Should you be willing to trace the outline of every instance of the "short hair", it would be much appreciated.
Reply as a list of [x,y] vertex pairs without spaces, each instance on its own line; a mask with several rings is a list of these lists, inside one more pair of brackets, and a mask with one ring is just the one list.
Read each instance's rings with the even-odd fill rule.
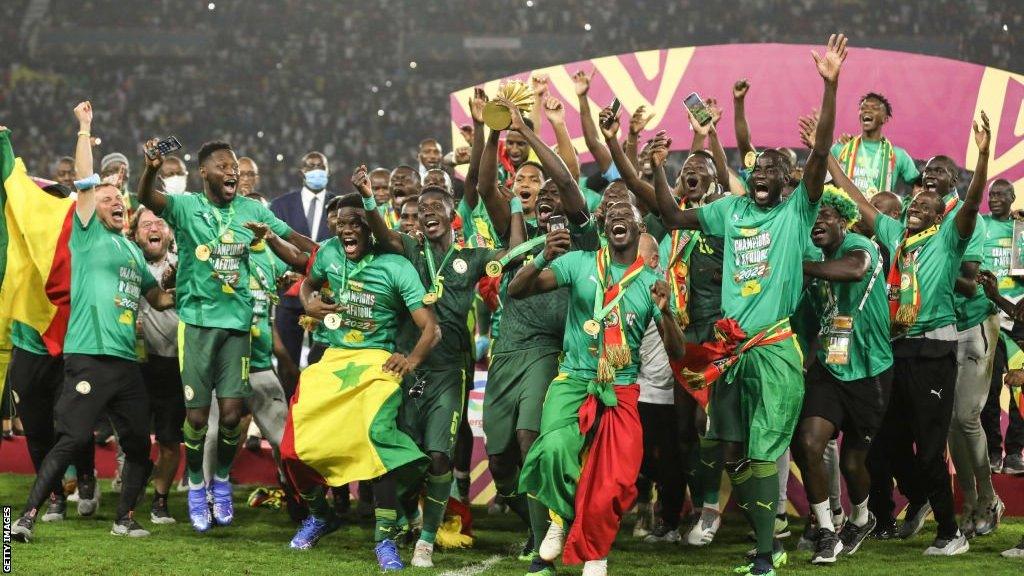
[[1010,194],[1015,196],[1015,190],[1012,182],[1004,178],[998,178],[991,183],[989,187],[989,193],[997,185],[1003,186],[1007,188]]
[[394,168],[391,172],[392,175],[397,172],[401,170],[407,170],[415,173],[418,175],[419,171],[415,168],[406,164],[402,164]]
[[347,208],[353,208],[364,209],[362,197],[358,192],[351,192],[338,196],[331,201],[337,200],[337,205],[336,209]]
[[859,210],[856,204],[846,192],[832,185],[825,185],[821,200],[822,206],[831,206],[847,223],[847,227],[851,226],[859,219]]
[[75,163],[74,158],[69,156],[61,156],[55,160],[51,168],[55,172],[59,164],[65,162],[72,164],[73,167]]
[[304,162],[306,158],[313,156],[318,156],[323,160],[326,165],[327,161],[327,158],[325,154],[319,151],[310,151],[305,154],[300,158],[300,162]]
[[134,240],[136,237],[139,221],[143,214],[151,211],[146,206],[140,204],[136,209],[130,220],[129,227],[129,238]]
[[342,196],[334,196],[326,203],[326,208],[327,212],[333,212],[337,210],[340,206]]
[[447,189],[437,186],[427,186],[421,189],[419,196],[421,197],[427,194],[438,194],[444,196],[445,200],[450,203],[454,203],[454,199],[451,193]]
[[390,176],[391,171],[386,168],[382,167],[378,167],[373,169],[368,172],[368,176],[372,177],[374,173],[383,173],[389,176]]
[[419,146],[420,149],[427,145],[434,144],[440,149],[442,148],[440,142],[433,138],[427,138],[420,141]]
[[531,160],[527,160],[522,163],[516,170],[517,172],[524,167],[528,166],[532,166],[538,169],[540,172],[543,180],[546,176],[544,168],[541,164],[535,161]]
[[858,103],[860,106],[865,101],[869,99],[874,99],[879,101],[885,109],[887,116],[891,117],[893,116],[893,112],[891,104],[885,96],[876,92],[869,92],[862,96]]
[[230,144],[224,141],[209,141],[202,145],[197,155],[197,160],[199,165],[203,165],[210,156],[217,151],[222,150],[233,151],[233,150]]

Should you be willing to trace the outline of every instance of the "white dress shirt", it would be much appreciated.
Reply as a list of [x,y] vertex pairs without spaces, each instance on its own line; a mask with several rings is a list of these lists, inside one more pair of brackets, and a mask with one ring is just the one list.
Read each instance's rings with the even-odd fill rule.
[[301,191],[302,211],[304,217],[308,212],[310,204],[315,197],[317,201],[314,213],[314,219],[310,226],[310,237],[315,240],[318,234],[324,207],[326,193],[326,189],[316,192],[311,191],[304,185]]
[[652,320],[648,327],[640,346],[641,362],[637,382],[640,388],[639,403],[670,405],[674,403],[674,390],[675,384],[668,358],[656,323]]

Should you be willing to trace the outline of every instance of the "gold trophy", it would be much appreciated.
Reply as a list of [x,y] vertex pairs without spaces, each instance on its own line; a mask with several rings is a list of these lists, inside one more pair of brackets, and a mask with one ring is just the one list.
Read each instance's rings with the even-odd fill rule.
[[[524,116],[528,115],[534,104],[534,99],[532,89],[522,81],[512,80],[499,87],[496,95],[496,99],[504,98],[516,106]],[[485,103],[483,114],[485,124],[493,130],[506,130],[511,124],[511,112],[502,104],[494,100]]]

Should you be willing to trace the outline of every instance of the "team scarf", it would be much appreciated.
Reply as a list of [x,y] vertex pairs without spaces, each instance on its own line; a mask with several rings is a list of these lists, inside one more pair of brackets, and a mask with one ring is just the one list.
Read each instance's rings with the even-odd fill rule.
[[921,305],[920,286],[917,273],[917,258],[926,241],[938,232],[939,226],[935,225],[914,235],[905,234],[905,238],[897,248],[887,279],[890,317],[890,336],[894,339],[905,335],[917,320]]
[[400,220],[397,215],[390,202],[377,207],[388,228],[392,230],[400,230]]
[[675,309],[675,315],[681,329],[685,329],[689,323],[688,308],[687,310],[689,286],[689,267],[690,257],[694,248],[698,244],[700,237],[700,231],[677,230],[671,231],[670,250],[670,261],[666,271],[666,279],[670,287],[671,296]]
[[[873,165],[878,161],[878,157],[882,158],[882,165],[879,170],[881,178],[880,186],[874,192],[890,191],[891,177],[895,170],[896,162],[895,147],[883,136],[880,142],[880,148],[876,154],[876,159],[871,160]],[[844,164],[844,171],[850,179],[854,180],[857,156],[862,143],[862,136],[858,135],[844,145],[839,154],[838,161]]]
[[597,382],[602,383],[614,382],[616,370],[624,368],[632,362],[630,349],[623,330],[623,318],[619,303],[628,287],[642,272],[645,264],[639,253],[617,283],[612,283],[610,275],[610,249],[603,248],[598,251],[596,260],[599,289],[595,296],[595,313],[593,319],[601,325],[601,354],[598,361]]

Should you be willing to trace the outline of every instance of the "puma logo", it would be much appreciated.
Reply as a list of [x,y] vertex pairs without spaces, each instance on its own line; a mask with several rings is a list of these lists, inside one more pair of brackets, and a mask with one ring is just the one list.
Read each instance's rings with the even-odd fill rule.
[[739,503],[738,504],[738,505],[741,509],[746,510],[748,510],[750,505],[749,504]]
[[755,504],[764,508],[770,511],[774,511],[775,507],[773,502],[769,503],[765,503],[760,501],[755,501]]
[[941,390],[936,390],[932,389],[931,388],[930,393],[936,395],[941,401]]

